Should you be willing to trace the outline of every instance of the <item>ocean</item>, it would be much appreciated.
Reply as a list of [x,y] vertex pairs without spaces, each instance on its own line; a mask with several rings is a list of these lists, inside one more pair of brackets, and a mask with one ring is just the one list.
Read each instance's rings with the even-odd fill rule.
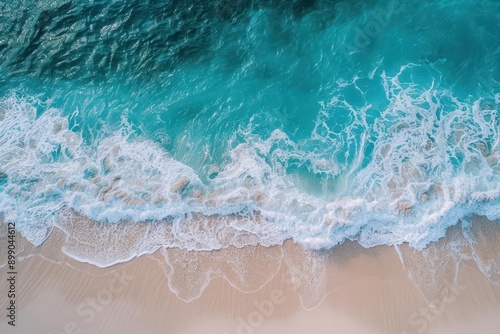
[[[472,215],[483,215],[492,220],[500,218],[500,2],[496,0],[407,0],[352,1],[342,0],[216,0],[51,1],[2,0],[0,4],[0,215],[16,224],[18,231],[34,245],[41,245],[55,228],[65,229],[60,217],[69,210],[123,234],[135,224],[141,232],[135,254],[146,253],[163,246],[205,251],[250,245],[276,246],[289,239],[310,249],[329,249],[349,239],[366,246],[407,244],[420,250],[443,237],[448,228],[460,222],[466,227]],[[87,252],[83,260],[106,266],[131,256],[111,247],[113,260],[93,261],[102,254]],[[169,234],[158,232],[160,223],[169,225]]]

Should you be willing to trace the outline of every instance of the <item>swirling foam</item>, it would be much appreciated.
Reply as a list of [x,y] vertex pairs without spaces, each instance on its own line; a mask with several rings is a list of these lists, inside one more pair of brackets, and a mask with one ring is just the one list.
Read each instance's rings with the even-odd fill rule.
[[[426,90],[403,78],[412,77],[416,65],[406,65],[392,77],[377,69],[371,77],[339,82],[331,100],[324,103],[310,138],[295,142],[278,128],[266,139],[254,133],[252,122],[234,134],[226,154],[226,162],[213,180],[206,182],[190,167],[175,159],[161,147],[145,138],[137,137],[124,120],[120,131],[111,133],[90,146],[84,143],[81,134],[70,129],[68,120],[58,109],[48,108],[35,98],[14,92],[0,102],[0,161],[3,175],[0,196],[1,213],[7,221],[17,221],[20,232],[36,245],[41,244],[57,224],[62,208],[70,208],[94,220],[111,224],[118,230],[121,222],[168,221],[171,227],[169,233],[151,234],[155,245],[125,256],[118,254],[96,261],[102,266],[163,246],[200,250],[210,250],[233,246],[242,247],[249,244],[276,245],[289,238],[312,249],[330,248],[348,239],[358,239],[363,246],[390,245],[408,242],[412,247],[421,248],[443,236],[449,226],[474,213],[485,215],[492,219],[500,218],[498,202],[500,187],[498,95],[494,99],[460,99],[430,80]],[[385,93],[385,99],[371,97],[359,87],[366,81],[378,82]],[[87,261],[101,255],[86,251]],[[353,92],[359,92],[358,103],[353,104]],[[321,187],[313,186],[319,180]]]

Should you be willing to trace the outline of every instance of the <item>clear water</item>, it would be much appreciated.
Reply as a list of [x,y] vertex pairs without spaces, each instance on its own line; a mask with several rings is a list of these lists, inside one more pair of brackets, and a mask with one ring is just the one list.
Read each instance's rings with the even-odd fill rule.
[[[500,218],[500,117],[500,2],[492,0],[416,1],[279,0],[173,1],[56,1],[0,0],[0,215],[18,223],[19,231],[37,246],[46,239],[63,208],[70,208],[93,219],[111,224],[127,219],[139,222],[170,218],[181,226],[193,221],[185,218],[242,214],[248,218],[237,230],[255,235],[266,246],[291,238],[311,248],[330,248],[347,238],[359,240],[365,246],[406,243],[420,248],[444,235],[446,228],[474,212]],[[215,237],[193,243],[179,232],[168,240],[160,240],[166,245],[208,249],[223,247]],[[240,239],[231,243],[241,247],[246,243]],[[254,219],[256,212],[265,222]]]

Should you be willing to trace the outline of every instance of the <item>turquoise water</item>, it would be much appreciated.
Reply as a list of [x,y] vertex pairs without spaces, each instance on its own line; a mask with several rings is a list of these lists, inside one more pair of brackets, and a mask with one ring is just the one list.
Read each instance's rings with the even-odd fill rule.
[[[475,212],[500,219],[500,141],[498,112],[500,101],[500,2],[496,1],[339,1],[240,1],[57,1],[47,4],[43,1],[3,1],[0,5],[0,211],[8,221],[17,221],[20,232],[37,246],[46,239],[63,208],[71,208],[97,221],[114,223],[127,219],[139,222],[171,218],[181,227],[195,215],[227,217],[239,213],[249,218],[236,229],[254,235],[266,246],[291,238],[311,248],[329,248],[350,237],[367,246],[407,242],[420,248],[444,235],[446,228]],[[214,249],[227,245],[213,236],[194,244],[180,232],[163,244],[196,249]],[[246,242],[234,239],[230,244],[243,246]],[[251,219],[257,212],[266,223]]]

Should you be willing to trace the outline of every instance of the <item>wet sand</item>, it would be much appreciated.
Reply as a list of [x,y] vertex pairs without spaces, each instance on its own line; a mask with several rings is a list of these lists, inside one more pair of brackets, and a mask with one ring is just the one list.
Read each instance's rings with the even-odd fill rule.
[[[59,250],[65,235],[57,229],[41,247],[34,248],[21,239],[18,244],[21,254],[17,263],[16,327],[8,326],[5,310],[0,317],[0,333],[41,333],[45,334],[76,333],[165,333],[169,334],[312,333],[393,333],[398,334],[429,333],[497,333],[500,326],[500,286],[487,280],[473,259],[498,261],[495,238],[488,230],[496,225],[483,222],[479,231],[472,231],[475,235],[492,237],[479,241],[475,250],[468,249],[470,256],[455,267],[455,256],[449,254],[448,240],[457,240],[458,229],[451,229],[447,237],[432,245],[423,254],[401,245],[398,252],[395,247],[382,246],[366,249],[355,242],[347,242],[328,252],[309,252],[289,241],[285,245],[267,248],[259,246],[211,252],[190,252],[177,249],[162,251],[107,268],[100,268],[73,260]],[[2,311],[7,308],[6,284],[2,283],[0,305]],[[4,266],[0,271],[1,277],[7,276],[7,270]],[[204,281],[210,281],[204,290]]]

